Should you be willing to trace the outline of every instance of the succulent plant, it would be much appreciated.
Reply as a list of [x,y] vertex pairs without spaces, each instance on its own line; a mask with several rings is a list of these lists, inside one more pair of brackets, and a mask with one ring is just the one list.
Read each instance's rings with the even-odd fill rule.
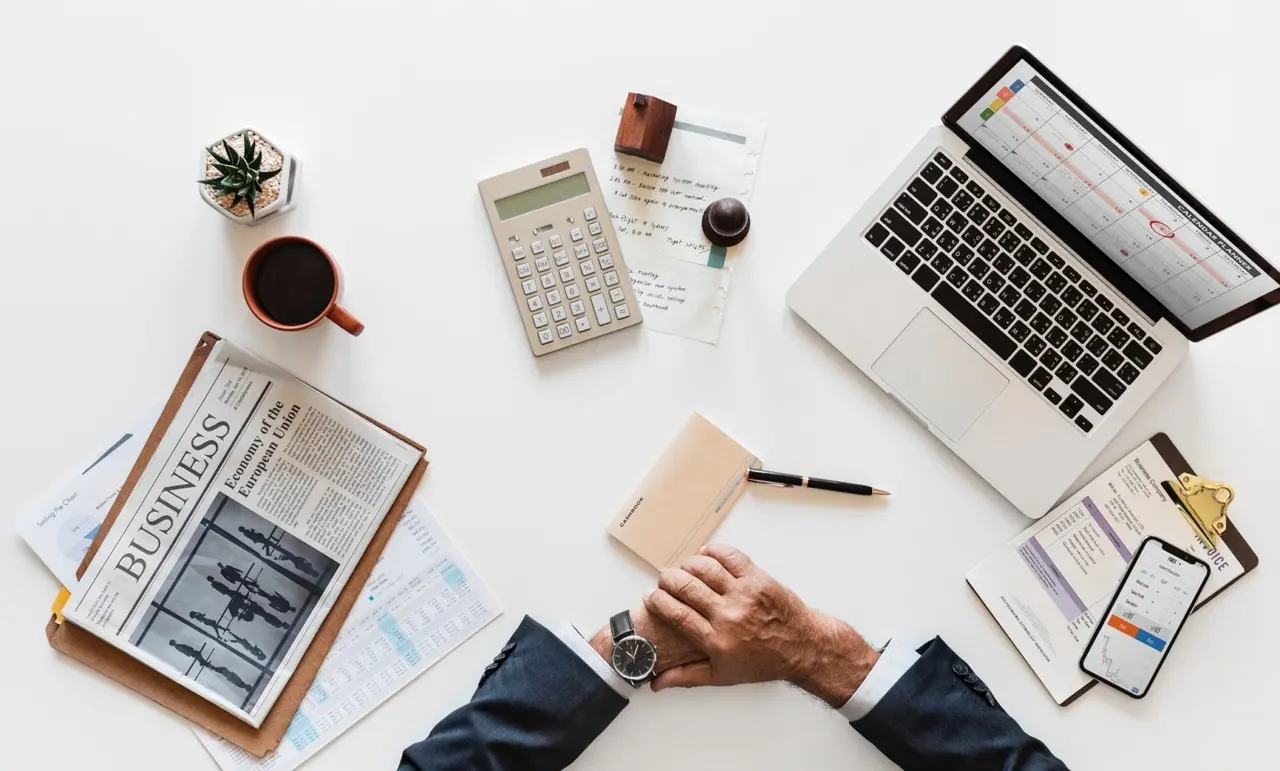
[[233,209],[243,200],[247,202],[251,217],[256,218],[255,203],[264,183],[279,174],[281,169],[261,171],[263,156],[249,136],[249,131],[244,131],[242,151],[238,153],[224,138],[221,142],[223,156],[216,151],[217,145],[205,148],[214,161],[213,166],[221,175],[198,180],[200,184],[207,185],[213,189],[215,195],[235,195],[229,209]]

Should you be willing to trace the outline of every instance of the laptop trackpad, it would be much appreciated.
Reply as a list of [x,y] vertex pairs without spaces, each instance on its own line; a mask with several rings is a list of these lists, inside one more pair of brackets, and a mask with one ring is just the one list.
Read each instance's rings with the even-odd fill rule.
[[958,441],[1008,384],[1008,379],[929,310],[923,308],[876,362],[872,369],[899,395],[953,441]]

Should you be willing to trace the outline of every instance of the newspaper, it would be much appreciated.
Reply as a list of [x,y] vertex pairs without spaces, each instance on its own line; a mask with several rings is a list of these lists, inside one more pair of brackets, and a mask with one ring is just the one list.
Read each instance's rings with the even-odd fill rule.
[[305,697],[278,748],[261,759],[195,725],[194,732],[223,771],[292,771],[502,613],[500,604],[418,494],[409,504],[384,552]]
[[422,453],[306,384],[226,341],[216,343],[176,416],[64,609],[64,617],[251,725],[260,727]]

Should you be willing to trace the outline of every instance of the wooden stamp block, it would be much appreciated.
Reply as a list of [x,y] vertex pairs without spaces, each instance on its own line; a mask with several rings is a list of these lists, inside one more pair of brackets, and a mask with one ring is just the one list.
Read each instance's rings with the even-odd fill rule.
[[615,152],[634,155],[658,163],[664,160],[674,126],[677,106],[648,95],[629,93],[624,107],[615,141]]

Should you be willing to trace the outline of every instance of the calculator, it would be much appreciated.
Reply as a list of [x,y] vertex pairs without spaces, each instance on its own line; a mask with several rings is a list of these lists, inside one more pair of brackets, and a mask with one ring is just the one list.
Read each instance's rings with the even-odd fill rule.
[[478,186],[534,356],[542,356],[643,322],[617,238],[599,184],[586,149],[578,149],[480,182]]

